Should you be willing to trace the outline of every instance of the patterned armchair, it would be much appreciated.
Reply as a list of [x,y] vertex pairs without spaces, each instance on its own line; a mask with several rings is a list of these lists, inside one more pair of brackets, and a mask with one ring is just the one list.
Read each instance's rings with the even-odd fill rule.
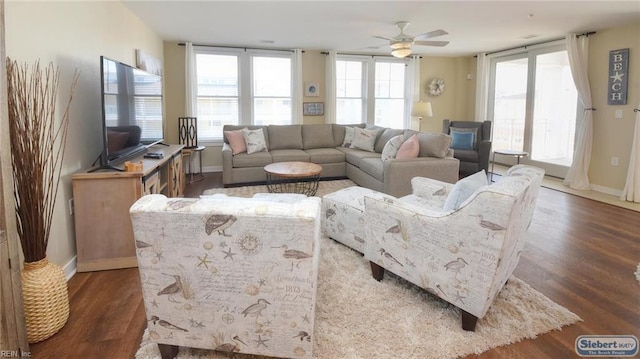
[[320,198],[302,198],[294,201],[268,196],[261,198],[216,197],[197,199],[167,198],[162,195],[149,195],[138,200],[130,210],[134,231],[141,282],[150,338],[158,344],[163,358],[171,358],[176,355],[179,346],[280,357],[311,358],[312,354],[317,281],[320,247]]
[[519,165],[511,168],[499,182],[482,187],[476,191],[455,210],[445,211],[441,208],[454,185],[425,178],[412,179],[413,194],[396,200],[365,197],[365,227],[367,243],[364,254],[366,259],[370,261],[374,278],[381,280],[386,269],[428,291],[462,310],[462,329],[473,331],[478,319],[484,316],[498,293],[509,278],[518,263],[524,243],[525,234],[532,217],[539,188],[544,174],[543,170],[529,166]]

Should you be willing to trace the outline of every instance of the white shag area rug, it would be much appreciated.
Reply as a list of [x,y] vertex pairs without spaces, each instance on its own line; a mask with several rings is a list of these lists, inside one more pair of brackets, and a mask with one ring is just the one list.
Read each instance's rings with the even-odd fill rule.
[[[321,258],[319,270],[313,356],[319,358],[455,358],[471,354],[478,354],[493,348],[513,343],[581,321],[579,317],[556,303],[513,276],[497,297],[486,316],[479,320],[475,332],[462,331],[459,310],[419,288],[388,272],[382,281],[378,282],[372,278],[369,264],[362,255],[324,236],[321,243]],[[145,330],[140,348],[136,354],[136,359],[160,358],[157,344],[149,341],[149,332]],[[177,358],[228,358],[228,354],[205,350],[181,348]],[[240,187],[218,191],[234,196],[251,196],[258,188],[249,193],[246,188]],[[322,182],[320,186],[336,188],[337,183]],[[235,358],[255,358],[255,356],[235,354]],[[344,181],[330,181],[339,182],[346,186],[351,185]]]
[[[258,185],[256,186],[247,186],[223,188],[217,188],[205,190],[202,195],[210,195],[220,193],[226,194],[230,196],[243,197],[251,197],[256,193],[268,193],[266,185]],[[354,182],[348,179],[339,180],[320,181],[316,196],[320,197],[338,190],[352,186],[357,186]]]

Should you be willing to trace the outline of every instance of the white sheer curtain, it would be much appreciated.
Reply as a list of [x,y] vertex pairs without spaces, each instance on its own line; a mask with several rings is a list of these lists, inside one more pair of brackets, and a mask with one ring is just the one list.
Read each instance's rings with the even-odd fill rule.
[[634,135],[626,181],[624,189],[620,198],[627,201],[640,202],[640,109],[640,103],[635,111],[636,115]]
[[490,61],[489,56],[485,53],[477,54],[476,90],[475,117],[475,121],[482,122],[487,119],[487,111],[489,91]]
[[292,102],[293,124],[303,124],[303,86],[302,65],[303,49],[295,49],[292,56],[293,76],[292,98]]
[[324,107],[325,115],[325,123],[331,124],[336,122],[336,67],[337,55],[336,51],[330,50],[326,56],[325,61],[325,109]]
[[409,58],[406,77],[407,81],[406,87],[407,91],[405,105],[405,111],[404,128],[412,128],[417,127],[419,132],[420,124],[416,126],[412,126],[412,119],[411,112],[414,103],[420,102],[420,56],[414,55]]
[[585,109],[582,120],[578,127],[572,164],[568,171],[563,184],[577,190],[586,190],[590,189],[588,174],[592,148],[593,136],[593,110],[588,75],[588,66],[589,44],[588,36],[583,36],[579,37],[575,34],[570,34],[566,36],[568,54],[572,75],[578,94],[579,99]]
[[185,108],[184,115],[188,117],[197,117],[197,89],[196,66],[196,60],[192,42],[186,42],[185,47]]

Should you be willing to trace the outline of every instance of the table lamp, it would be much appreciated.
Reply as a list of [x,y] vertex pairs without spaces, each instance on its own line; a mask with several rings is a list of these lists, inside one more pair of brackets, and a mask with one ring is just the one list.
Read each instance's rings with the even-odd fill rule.
[[412,129],[419,131],[420,127],[420,122],[423,117],[433,117],[432,107],[430,102],[418,102],[414,103],[411,114],[411,116],[418,118],[418,121],[412,121]]

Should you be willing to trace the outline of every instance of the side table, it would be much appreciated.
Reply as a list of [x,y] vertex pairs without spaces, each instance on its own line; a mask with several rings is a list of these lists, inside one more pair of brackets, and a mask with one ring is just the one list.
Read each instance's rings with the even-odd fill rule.
[[199,181],[205,178],[202,169],[202,152],[205,148],[205,146],[199,146],[192,148],[183,148],[183,156],[188,157],[186,162],[188,165],[188,170],[190,175],[190,179],[188,183],[193,183],[194,181],[193,175],[194,175],[192,163],[196,154],[198,155],[199,165],[199,173],[197,173],[198,176],[195,181]]
[[521,163],[520,162],[520,159],[528,156],[530,154],[527,152],[515,150],[494,150],[493,153],[492,161],[491,178],[491,182],[493,182],[493,178],[495,162],[495,156],[496,154],[508,156],[513,156],[517,158],[517,164]]

